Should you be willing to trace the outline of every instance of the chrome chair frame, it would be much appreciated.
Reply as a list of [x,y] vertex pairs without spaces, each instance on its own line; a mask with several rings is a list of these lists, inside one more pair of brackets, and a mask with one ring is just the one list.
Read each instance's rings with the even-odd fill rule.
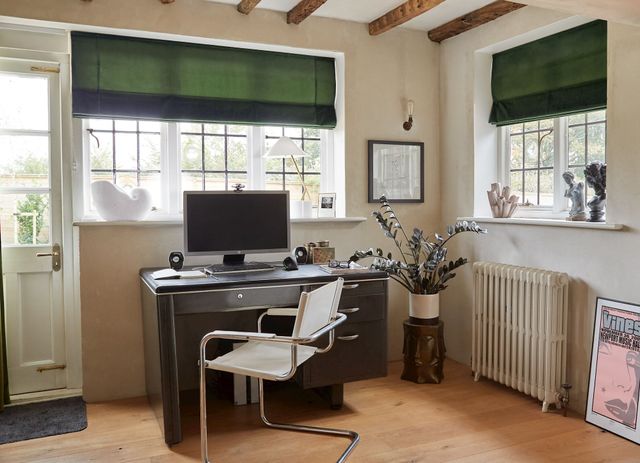
[[[334,344],[334,329],[344,322],[347,317],[341,313],[336,314],[336,318],[328,324],[307,337],[297,337],[279,336],[272,333],[263,333],[261,328],[263,317],[268,316],[296,316],[298,309],[284,308],[272,308],[261,314],[258,320],[258,332],[245,332],[216,330],[205,335],[201,340],[199,364],[200,376],[200,418],[201,440],[201,454],[203,463],[210,463],[208,455],[207,414],[206,403],[206,369],[210,366],[210,361],[206,360],[206,345],[213,339],[225,339],[239,341],[254,341],[286,343],[291,345],[291,368],[286,374],[267,377],[267,379],[277,381],[285,381],[292,378],[295,374],[297,369],[297,345],[303,345],[313,343],[325,334],[329,333],[329,343],[324,349],[317,349],[315,353],[321,354],[329,351]],[[321,434],[348,438],[352,441],[336,462],[343,463],[354,449],[359,442],[360,438],[357,432],[347,430],[292,424],[278,423],[270,421],[267,417],[265,411],[264,389],[263,378],[258,378],[259,386],[259,404],[260,416],[264,424],[269,427],[291,431]]]

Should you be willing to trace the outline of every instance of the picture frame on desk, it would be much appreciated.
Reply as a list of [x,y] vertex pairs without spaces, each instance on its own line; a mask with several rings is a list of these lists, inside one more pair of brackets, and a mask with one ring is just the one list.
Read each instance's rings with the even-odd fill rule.
[[320,193],[318,197],[318,218],[336,217],[336,193]]
[[424,142],[419,142],[368,140],[368,203],[374,203],[379,202],[380,197],[384,195],[389,201],[397,203],[424,203]]
[[634,442],[640,445],[640,417],[638,406],[640,399],[640,305],[602,298],[597,298],[596,307],[586,414],[585,421],[612,433]]

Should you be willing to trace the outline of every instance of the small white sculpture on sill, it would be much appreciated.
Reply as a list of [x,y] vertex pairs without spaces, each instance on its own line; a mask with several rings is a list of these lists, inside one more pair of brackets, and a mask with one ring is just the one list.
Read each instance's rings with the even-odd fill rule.
[[518,207],[519,197],[515,195],[511,195],[511,191],[509,186],[501,187],[500,183],[491,183],[491,190],[487,191],[488,198],[492,213],[494,218],[507,218],[511,217]]
[[151,194],[147,189],[141,188],[134,188],[129,192],[114,184],[108,181],[97,181],[92,183],[91,188],[93,202],[98,213],[104,220],[111,221],[135,221],[144,219],[150,212],[152,203]]
[[565,220],[572,221],[587,221],[587,215],[585,211],[585,187],[583,182],[575,182],[575,175],[570,171],[562,173],[562,176],[569,188],[565,191],[564,196],[570,199],[572,204],[569,212],[569,216]]

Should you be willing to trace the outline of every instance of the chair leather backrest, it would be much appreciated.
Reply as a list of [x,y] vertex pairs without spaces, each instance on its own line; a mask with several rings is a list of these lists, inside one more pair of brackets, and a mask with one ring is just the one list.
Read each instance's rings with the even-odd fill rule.
[[295,338],[302,338],[310,335],[327,325],[335,318],[340,300],[344,279],[339,277],[335,282],[327,284],[311,292],[303,292],[301,296],[297,314],[292,335]]

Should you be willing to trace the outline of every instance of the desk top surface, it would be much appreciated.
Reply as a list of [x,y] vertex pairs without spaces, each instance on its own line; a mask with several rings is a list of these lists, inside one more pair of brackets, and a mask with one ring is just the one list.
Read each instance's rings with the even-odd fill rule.
[[281,267],[277,267],[273,270],[268,271],[222,274],[202,278],[154,280],[151,276],[152,272],[160,269],[156,268],[144,268],[140,270],[140,277],[155,294],[162,294],[186,292],[215,290],[253,285],[259,286],[277,284],[298,284],[330,282],[341,276],[346,281],[388,279],[386,272],[374,271],[351,273],[341,275],[329,274],[316,265],[300,265],[298,270],[292,271],[286,271]]

